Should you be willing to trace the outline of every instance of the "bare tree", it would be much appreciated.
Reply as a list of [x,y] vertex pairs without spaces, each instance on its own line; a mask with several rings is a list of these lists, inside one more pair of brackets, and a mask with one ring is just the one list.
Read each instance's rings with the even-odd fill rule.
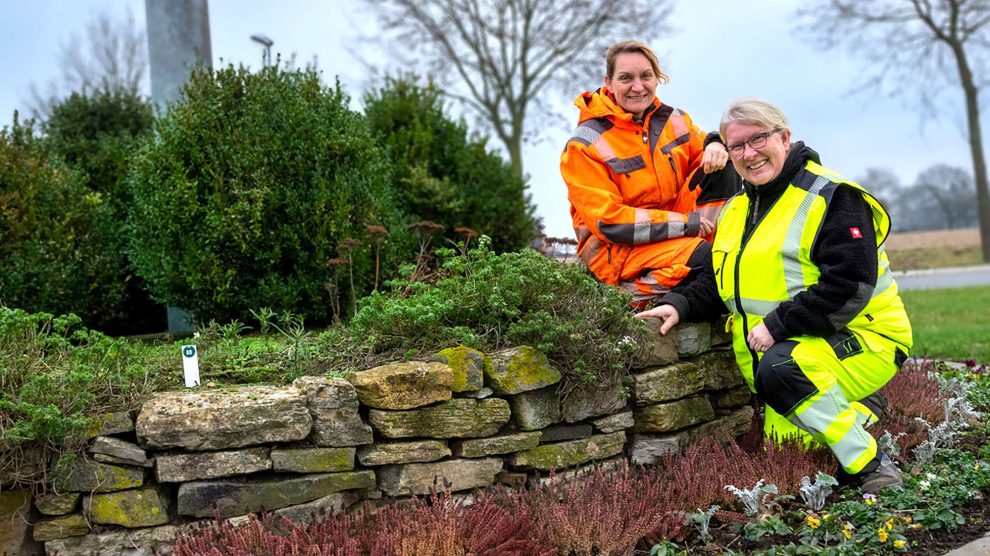
[[524,139],[536,126],[526,124],[529,115],[553,112],[544,99],[550,86],[560,86],[575,96],[592,75],[595,82],[601,82],[604,72],[604,55],[608,44],[620,39],[637,38],[648,40],[666,29],[665,24],[671,0],[626,0],[620,7],[613,3],[594,0],[365,0],[377,12],[386,35],[396,47],[394,57],[406,66],[426,69],[439,82],[448,86],[447,94],[474,111],[506,147],[514,173],[523,178],[522,147]]
[[52,107],[72,92],[85,93],[100,89],[110,90],[119,89],[136,95],[144,91],[148,68],[147,41],[144,29],[137,26],[129,8],[123,21],[114,20],[108,13],[99,14],[87,24],[85,42],[76,34],[67,41],[60,44],[58,59],[61,74],[59,78],[50,82],[43,93],[35,84],[31,85],[29,107],[34,117],[45,118],[50,114]]
[[951,84],[961,88],[966,106],[967,132],[972,158],[984,261],[990,262],[990,191],[980,123],[980,88],[986,85],[990,63],[990,2],[985,0],[818,0],[799,12],[807,30],[817,34],[825,46],[832,47],[844,43],[858,55],[865,55],[874,66],[873,83],[892,86],[894,91],[911,90],[918,92],[924,108],[923,115],[933,114],[938,96]]
[[942,164],[936,164],[920,172],[913,190],[917,191],[916,197],[928,197],[923,203],[928,211],[931,211],[933,201],[938,210],[933,212],[940,213],[944,219],[944,223],[941,227],[952,229],[967,227],[974,225],[977,221],[975,202],[971,175],[965,169]]

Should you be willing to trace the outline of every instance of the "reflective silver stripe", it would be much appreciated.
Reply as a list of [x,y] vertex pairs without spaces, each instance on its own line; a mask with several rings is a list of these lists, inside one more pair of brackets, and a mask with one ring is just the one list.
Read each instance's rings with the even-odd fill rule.
[[852,418],[850,427],[844,436],[831,444],[826,437],[826,442],[842,466],[849,467],[866,451],[870,449],[872,437],[863,429],[858,417],[858,412],[850,406],[837,384],[827,391],[823,392],[819,398],[801,411],[791,416],[793,422],[817,438],[823,438],[827,429],[845,413],[849,413]]
[[635,224],[633,234],[633,244],[637,245],[650,242],[651,225],[650,220],[650,213],[649,209],[635,208]]
[[744,313],[761,317],[765,317],[771,312],[776,309],[780,302],[781,301],[771,301],[748,298],[740,298]]
[[[878,276],[876,285],[873,292],[873,297],[877,297],[888,289],[894,282],[892,274],[889,268],[889,262],[881,260],[879,262],[879,267],[880,271]],[[878,255],[884,254],[884,246],[881,246],[878,251]]]
[[667,237],[672,238],[683,237],[685,233],[686,224],[683,222],[673,221],[668,223]]
[[576,139],[586,144],[590,144],[596,141],[601,135],[601,133],[588,127],[582,126],[578,126],[574,132],[572,138],[572,140]]
[[802,235],[812,205],[819,193],[830,181],[824,177],[818,176],[805,195],[790,224],[782,246],[784,274],[788,297],[792,299],[798,294],[806,289],[803,276],[802,265],[799,258]]

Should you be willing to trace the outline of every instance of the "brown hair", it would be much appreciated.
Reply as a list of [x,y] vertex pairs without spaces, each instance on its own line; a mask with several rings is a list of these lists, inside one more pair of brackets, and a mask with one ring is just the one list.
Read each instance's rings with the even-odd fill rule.
[[607,50],[606,57],[606,74],[610,80],[614,77],[617,56],[623,53],[639,53],[646,57],[658,79],[660,84],[665,84],[669,82],[669,77],[660,67],[657,56],[650,47],[640,41],[630,40],[612,44]]

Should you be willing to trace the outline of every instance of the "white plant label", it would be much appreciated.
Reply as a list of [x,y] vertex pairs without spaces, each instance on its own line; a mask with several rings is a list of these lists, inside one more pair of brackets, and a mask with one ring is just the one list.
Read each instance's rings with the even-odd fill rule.
[[195,345],[186,345],[182,347],[182,353],[183,369],[186,387],[195,387],[200,385],[200,379],[198,361],[198,353]]

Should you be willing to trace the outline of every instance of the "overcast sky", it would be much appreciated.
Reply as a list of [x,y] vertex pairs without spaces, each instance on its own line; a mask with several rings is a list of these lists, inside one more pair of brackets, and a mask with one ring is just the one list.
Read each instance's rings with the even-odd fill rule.
[[[704,130],[716,128],[723,109],[737,96],[758,95],[777,103],[789,117],[794,136],[820,152],[825,165],[856,179],[870,167],[890,168],[908,185],[924,167],[944,162],[971,170],[960,92],[944,97],[949,103],[938,118],[922,124],[919,108],[903,99],[849,92],[862,81],[863,60],[848,58],[844,52],[817,51],[793,26],[793,1],[776,0],[754,3],[729,0],[678,0],[671,24],[677,31],[652,42],[672,83],[657,90],[662,101],[687,111]],[[351,96],[359,99],[365,87],[376,85],[362,65],[354,60],[355,51],[372,60],[382,60],[381,47],[362,39],[358,29],[373,29],[368,15],[352,7],[356,3],[333,0],[209,0],[214,67],[230,63],[259,67],[262,48],[248,37],[261,32],[274,40],[273,51],[286,56],[295,54],[300,64],[316,59],[328,82],[337,74]],[[0,4],[0,44],[5,55],[0,58],[0,125],[10,125],[14,109],[25,110],[32,82],[42,88],[59,75],[57,50],[75,34],[84,37],[86,24],[103,11],[121,19],[129,8],[137,25],[145,25],[144,0],[3,0]],[[574,93],[548,99],[559,104],[567,118],[547,125],[542,142],[525,146],[525,167],[530,176],[530,192],[550,236],[572,236],[565,188],[558,171],[558,156],[576,122],[577,110],[570,104],[581,91],[599,86],[600,82],[575,85]],[[986,116],[982,128],[990,129]]]

